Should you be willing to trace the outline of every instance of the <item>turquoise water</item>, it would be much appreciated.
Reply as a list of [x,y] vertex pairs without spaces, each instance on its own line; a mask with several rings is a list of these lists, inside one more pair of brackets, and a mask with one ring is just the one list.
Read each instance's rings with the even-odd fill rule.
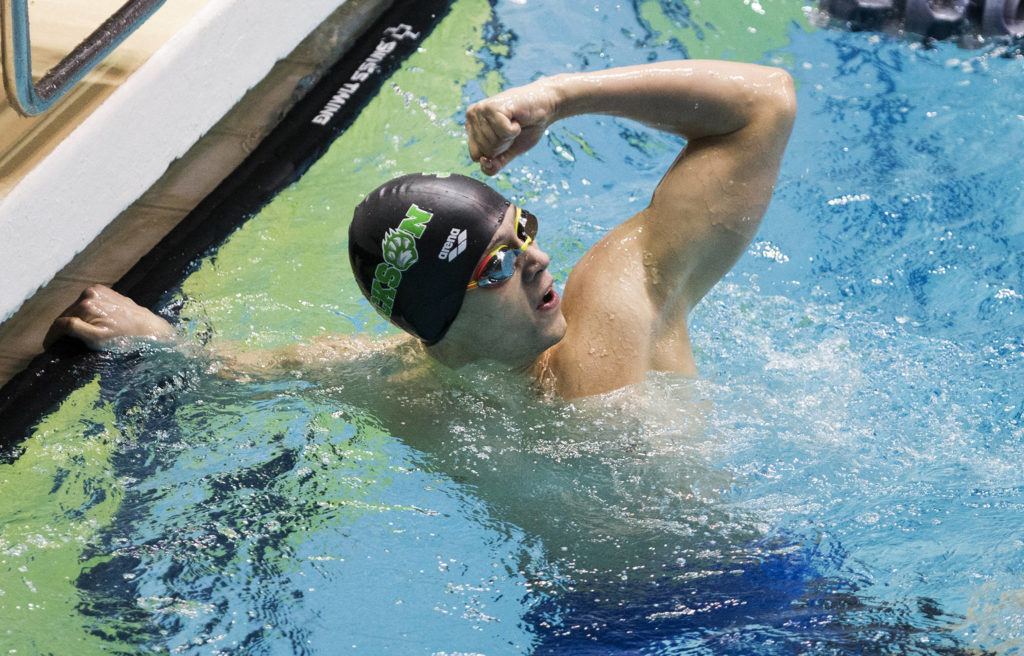
[[[455,2],[456,25],[424,45],[425,55],[471,53],[443,71],[414,58],[394,79],[365,117],[300,181],[237,233],[165,301],[202,332],[259,346],[357,329],[385,332],[346,277],[343,242],[352,186],[424,167],[471,168],[459,142],[460,107],[502,84],[520,84],[538,75],[692,56],[735,57],[783,66],[797,81],[800,112],[772,205],[750,252],[694,312],[692,333],[701,375],[695,380],[655,373],[641,385],[569,404],[538,398],[480,368],[426,393],[392,382],[386,357],[327,371],[290,371],[272,380],[245,381],[218,374],[214,362],[169,351],[106,356],[93,366],[96,377],[41,423],[20,460],[2,470],[3,497],[13,506],[0,537],[0,644],[22,653],[369,654],[932,654],[1024,652],[1024,398],[1024,196],[1017,144],[1024,142],[1024,59],[999,43],[975,50],[813,27],[800,3],[564,3],[555,14],[545,2]],[[576,259],[613,224],[640,209],[682,142],[624,121],[588,116],[561,124],[494,184],[541,217],[540,238],[562,282]],[[403,400],[397,413],[378,412],[382,394]]]

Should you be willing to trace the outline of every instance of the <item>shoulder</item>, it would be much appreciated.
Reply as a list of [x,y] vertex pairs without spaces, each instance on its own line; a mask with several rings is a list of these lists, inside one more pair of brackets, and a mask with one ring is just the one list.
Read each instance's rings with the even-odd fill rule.
[[[656,365],[663,334],[685,332],[685,310],[666,322],[663,304],[652,293],[659,288],[660,276],[656,263],[645,257],[638,226],[627,222],[612,230],[583,256],[570,275],[563,298],[563,310],[567,324],[566,336],[548,354],[547,367],[559,395],[569,398],[601,393],[643,380],[649,370]],[[687,339],[683,359],[692,363]],[[686,373],[692,373],[692,365],[684,368],[669,367]]]

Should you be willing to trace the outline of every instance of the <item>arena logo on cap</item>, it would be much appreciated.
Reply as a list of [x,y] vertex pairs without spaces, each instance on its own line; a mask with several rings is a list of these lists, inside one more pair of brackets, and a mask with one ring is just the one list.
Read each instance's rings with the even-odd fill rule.
[[457,228],[452,228],[438,256],[442,260],[452,261],[466,250],[468,230]]
[[397,229],[389,229],[382,240],[381,247],[384,261],[377,265],[371,289],[370,300],[386,318],[391,318],[395,297],[402,279],[402,274],[418,261],[419,256],[416,244],[433,215],[412,204]]

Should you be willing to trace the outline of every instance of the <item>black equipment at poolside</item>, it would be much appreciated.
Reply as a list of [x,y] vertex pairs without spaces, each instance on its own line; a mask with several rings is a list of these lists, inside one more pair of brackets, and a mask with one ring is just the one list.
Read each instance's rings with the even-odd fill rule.
[[820,8],[834,20],[844,22],[849,29],[920,35],[926,39],[939,39],[1007,37],[1015,39],[1024,36],[1024,0],[820,0]]

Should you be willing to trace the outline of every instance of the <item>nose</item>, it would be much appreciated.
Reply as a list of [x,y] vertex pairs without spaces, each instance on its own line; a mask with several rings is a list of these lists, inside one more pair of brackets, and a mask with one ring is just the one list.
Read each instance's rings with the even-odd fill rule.
[[532,281],[547,269],[550,263],[550,257],[538,246],[535,240],[527,249],[523,255],[525,260],[522,272],[525,281]]

